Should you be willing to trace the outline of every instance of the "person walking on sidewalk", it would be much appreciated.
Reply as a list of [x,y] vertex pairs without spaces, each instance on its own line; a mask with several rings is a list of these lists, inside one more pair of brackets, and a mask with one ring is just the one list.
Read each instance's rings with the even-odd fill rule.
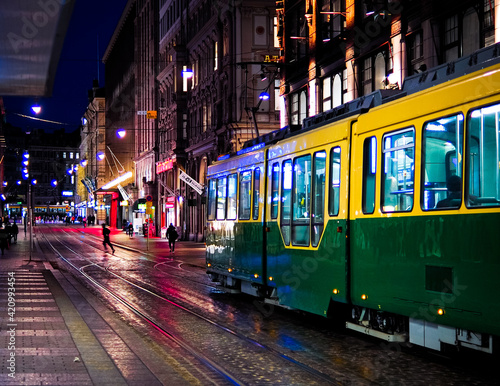
[[15,221],[14,222],[12,225],[12,234],[14,242],[14,244],[17,244],[17,238],[19,231],[18,227]]
[[176,229],[171,222],[167,230],[167,235],[169,242],[169,244],[170,252],[174,252],[175,248],[175,241],[177,240],[178,236],[177,230]]
[[111,248],[113,253],[116,251],[110,241],[110,232],[109,228],[106,227],[106,224],[102,224],[103,243],[103,245],[106,251],[107,251],[107,246],[108,244]]

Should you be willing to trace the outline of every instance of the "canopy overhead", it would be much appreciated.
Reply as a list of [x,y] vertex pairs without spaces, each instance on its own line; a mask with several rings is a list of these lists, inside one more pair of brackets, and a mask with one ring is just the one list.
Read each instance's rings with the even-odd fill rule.
[[16,0],[14,1],[2,1],[2,8],[0,15],[0,95],[7,96],[51,96],[56,71],[64,40],[74,6],[75,0],[43,0],[39,1],[27,0]]

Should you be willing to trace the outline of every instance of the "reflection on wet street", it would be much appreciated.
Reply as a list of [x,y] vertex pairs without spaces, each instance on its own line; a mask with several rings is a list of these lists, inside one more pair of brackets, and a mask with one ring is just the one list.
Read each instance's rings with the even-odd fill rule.
[[129,240],[117,232],[111,236],[117,250],[114,254],[104,253],[97,228],[84,230],[44,228],[40,230],[60,255],[52,261],[53,265],[70,272],[145,340],[154,343],[155,347],[169,357],[190,357],[196,364],[196,372],[205,373],[204,383],[224,384],[228,382],[239,382],[243,384],[281,384],[408,385],[495,384],[495,377],[491,369],[494,358],[479,354],[442,355],[406,344],[384,342],[346,330],[342,324],[325,318],[278,308],[246,295],[235,295],[222,292],[209,280],[204,269],[203,246],[178,243],[174,257],[160,241],[152,241],[150,250],[144,251],[144,240]]

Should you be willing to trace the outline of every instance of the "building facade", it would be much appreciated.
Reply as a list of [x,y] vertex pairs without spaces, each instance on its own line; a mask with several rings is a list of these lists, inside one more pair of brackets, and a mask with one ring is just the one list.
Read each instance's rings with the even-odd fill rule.
[[129,0],[124,10],[113,35],[103,56],[106,83],[105,92],[106,106],[105,117],[107,154],[106,171],[106,185],[120,178],[120,181],[108,189],[109,194],[107,198],[117,207],[117,214],[115,223],[109,224],[118,227],[123,226],[129,223],[134,223],[134,219],[142,219],[138,222],[142,223],[143,214],[138,208],[139,191],[136,186],[135,160],[136,116],[136,64],[133,47],[135,29],[136,3]]
[[[156,169],[162,224],[174,223],[180,230],[183,239],[200,241],[204,240],[205,212],[205,186],[207,166],[221,154],[238,151],[245,141],[279,128],[279,110],[275,90],[279,73],[277,41],[274,37],[275,1],[221,2],[182,2],[164,0],[160,5],[159,54],[159,141],[158,145],[159,159]],[[264,92],[268,98],[258,99]]]
[[474,1],[427,1],[395,0],[373,1],[335,0],[331,1],[315,0],[299,2],[285,0],[278,2],[278,37],[281,48],[281,61],[287,64],[282,71],[281,93],[285,100],[286,109],[282,115],[281,125],[301,125],[304,118],[330,109],[379,89],[400,88],[406,77],[443,63],[449,62],[498,41],[495,14],[498,10],[499,2],[486,0]]
[[100,88],[97,80],[94,80],[93,88],[88,93],[89,103],[82,119],[80,150],[81,160],[78,177],[85,189],[80,189],[80,201],[78,208],[80,215],[95,218],[96,223],[105,223],[108,213],[102,200],[100,202],[97,195],[97,190],[105,184],[106,169],[104,159],[99,159],[98,155],[105,154],[106,146],[105,109],[106,104],[104,90],[104,88]]

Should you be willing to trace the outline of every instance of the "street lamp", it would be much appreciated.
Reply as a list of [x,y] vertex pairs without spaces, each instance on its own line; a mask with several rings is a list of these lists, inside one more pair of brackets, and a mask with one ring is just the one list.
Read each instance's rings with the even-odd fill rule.
[[38,115],[41,111],[41,106],[37,103],[35,103],[32,107],[31,105],[31,110],[36,114]]
[[126,130],[122,128],[121,128],[116,131],[116,133],[117,137],[121,139],[124,138],[126,134]]

